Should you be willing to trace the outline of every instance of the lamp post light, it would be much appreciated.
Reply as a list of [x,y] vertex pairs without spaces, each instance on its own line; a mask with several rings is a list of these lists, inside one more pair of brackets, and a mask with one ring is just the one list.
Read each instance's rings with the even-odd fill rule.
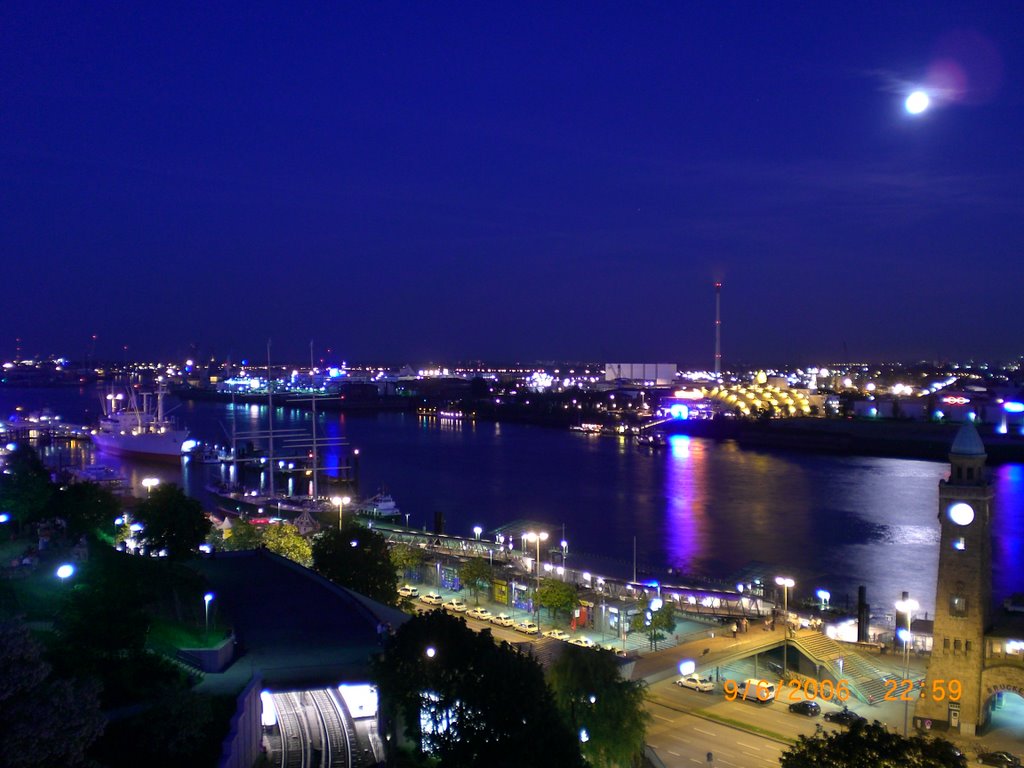
[[788,635],[789,623],[788,600],[788,590],[794,586],[795,582],[792,578],[777,576],[775,580],[776,584],[783,587],[784,591],[784,617],[786,629],[786,638],[783,645],[784,656],[783,673],[784,678],[788,678]]
[[536,543],[536,589],[534,598],[538,627],[540,622],[539,615],[539,594],[541,565],[540,556],[540,547],[541,541],[547,540],[548,536],[547,532],[530,532],[525,535],[526,540]]
[[[919,608],[918,602],[911,598],[906,598],[895,602],[895,606],[897,611],[906,615],[906,628],[898,631],[898,637],[904,642],[904,669],[903,680],[909,680],[909,649],[912,638],[911,629],[911,623],[912,613]],[[908,697],[904,697],[904,736],[908,735],[908,706],[909,702]]]
[[566,564],[568,543],[566,539],[563,538],[560,543],[562,550],[562,563],[563,569]]
[[330,500],[338,506],[339,511],[338,524],[338,529],[341,530],[343,521],[343,506],[351,502],[351,498],[348,496],[335,496]]
[[147,477],[142,480],[141,483],[147,490],[147,497],[149,496],[153,487],[159,485],[160,481],[158,478],[152,477]]
[[481,526],[478,525],[473,527],[473,531],[476,540],[480,540],[483,529]]
[[819,599],[820,603],[820,608],[823,612],[827,608],[831,596],[829,591],[822,589],[816,591],[816,595]]
[[204,594],[205,624],[205,631],[208,636],[209,630],[209,606],[214,597],[213,593],[207,592],[209,593]]
[[59,579],[60,578],[62,585],[65,583],[66,579],[73,575],[75,569],[73,565],[69,564],[63,564],[57,568],[56,574]]

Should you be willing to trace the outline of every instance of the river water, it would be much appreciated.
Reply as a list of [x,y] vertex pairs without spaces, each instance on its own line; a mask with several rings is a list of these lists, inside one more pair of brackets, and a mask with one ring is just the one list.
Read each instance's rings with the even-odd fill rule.
[[[892,613],[892,603],[906,590],[929,612],[933,610],[938,552],[937,488],[949,464],[929,461],[741,449],[737,444],[675,435],[666,451],[639,448],[616,439],[521,425],[435,420],[408,413],[352,416],[334,413],[318,415],[321,434],[342,438],[359,451],[359,479],[364,496],[386,486],[414,527],[433,526],[435,511],[444,513],[446,532],[469,536],[475,524],[489,530],[518,519],[548,524],[555,547],[565,531],[569,565],[595,562],[624,576],[632,571],[634,539],[639,573],[665,577],[665,570],[729,579],[750,563],[760,563],[765,574],[786,574],[797,580],[794,595],[808,597],[821,587],[831,591],[834,605],[855,601],[857,585],[866,585],[874,613]],[[1017,566],[1024,554],[1024,465],[1006,464],[992,469],[996,498],[993,550],[994,593],[999,599],[1024,588]],[[0,413],[9,414],[17,404],[33,411],[47,406],[70,422],[95,421],[100,409],[100,390],[92,389],[0,389]],[[138,489],[144,475],[181,483],[197,497],[217,466],[179,466],[120,461],[100,454],[84,460],[118,467]],[[198,439],[225,444],[233,422],[231,404],[183,402],[172,413]],[[237,430],[266,427],[267,406],[237,405],[233,412]],[[279,405],[275,410],[275,430],[310,426],[310,413]]]

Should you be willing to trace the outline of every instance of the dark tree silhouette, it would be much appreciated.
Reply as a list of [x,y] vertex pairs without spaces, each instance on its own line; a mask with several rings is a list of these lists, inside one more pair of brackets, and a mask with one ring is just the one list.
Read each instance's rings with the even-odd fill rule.
[[16,447],[5,459],[5,468],[8,472],[0,473],[0,511],[9,513],[14,521],[20,526],[42,518],[54,489],[46,469],[35,451],[26,444],[18,443]]
[[100,528],[112,533],[115,521],[121,510],[120,502],[111,492],[93,483],[75,483],[55,490],[49,501],[48,510],[50,515],[63,518],[67,524],[67,534],[72,540],[76,540],[84,534],[92,535]]
[[374,676],[380,688],[380,700],[390,721],[400,727],[414,753],[430,755],[440,767],[485,765],[494,767],[579,768],[583,765],[577,739],[560,716],[537,661],[504,643],[496,645],[488,629],[478,633],[467,628],[465,621],[436,610],[413,618],[400,628],[385,652],[374,661]]
[[904,737],[889,730],[876,720],[872,723],[855,723],[847,730],[800,737],[795,745],[789,748],[780,759],[781,768],[965,768],[968,762],[949,742],[920,736]]
[[397,601],[398,578],[390,557],[386,540],[378,533],[352,522],[346,522],[342,530],[330,528],[314,536],[312,550],[314,570],[335,583],[385,604],[394,605]]
[[166,550],[169,559],[184,559],[192,556],[209,533],[210,523],[198,501],[187,496],[176,484],[158,485],[136,509],[132,517],[144,526],[137,539],[158,550]]

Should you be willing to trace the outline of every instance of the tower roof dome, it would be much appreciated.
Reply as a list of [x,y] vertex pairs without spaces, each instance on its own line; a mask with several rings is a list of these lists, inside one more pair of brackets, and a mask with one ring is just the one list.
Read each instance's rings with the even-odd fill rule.
[[984,445],[976,428],[972,422],[965,421],[960,428],[953,442],[950,452],[952,454],[962,456],[983,456],[987,454]]

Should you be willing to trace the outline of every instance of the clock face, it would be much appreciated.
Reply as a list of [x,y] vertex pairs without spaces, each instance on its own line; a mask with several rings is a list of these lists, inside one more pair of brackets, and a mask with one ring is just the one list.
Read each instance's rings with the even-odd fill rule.
[[951,521],[958,525],[965,526],[971,523],[974,519],[975,513],[972,507],[968,504],[964,502],[956,502],[948,508],[948,515]]

